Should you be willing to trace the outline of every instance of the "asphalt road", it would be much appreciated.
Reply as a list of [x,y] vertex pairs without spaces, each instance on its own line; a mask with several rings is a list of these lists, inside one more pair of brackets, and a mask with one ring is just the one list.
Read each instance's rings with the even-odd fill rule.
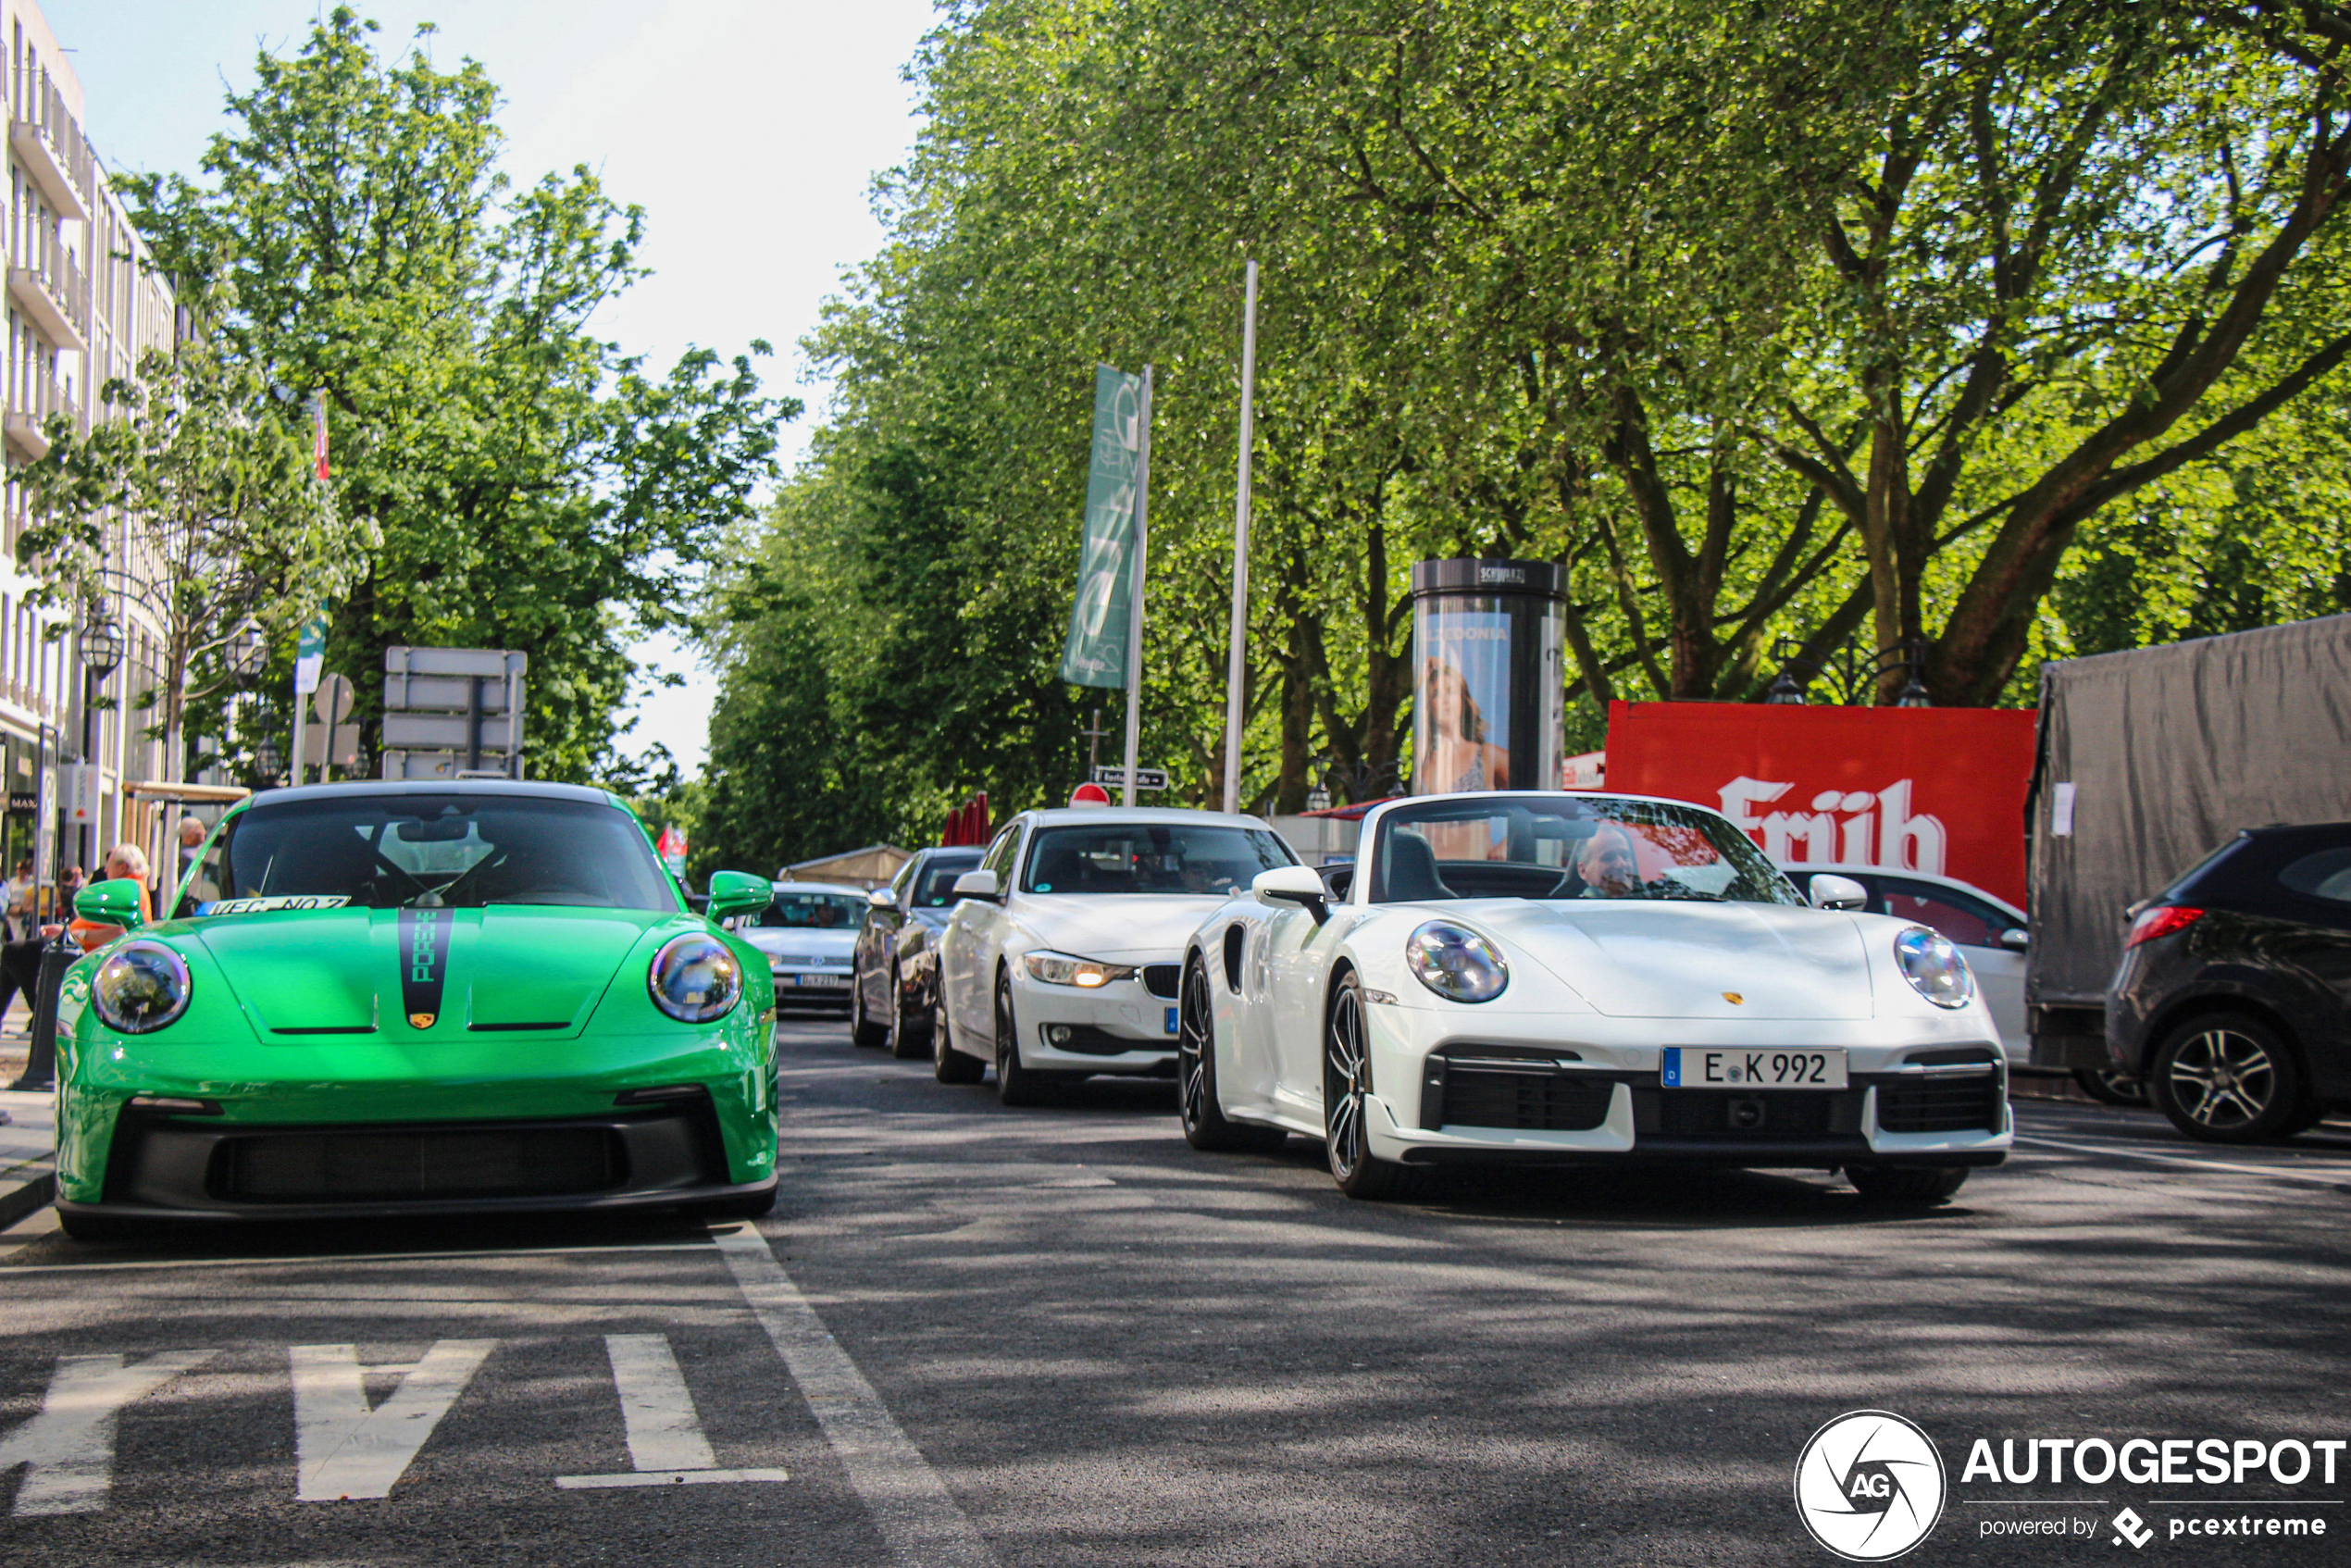
[[[1889,1409],[1932,1436],[1948,1470],[1948,1506],[1910,1562],[2340,1562],[2351,1559],[2351,1454],[2334,1478],[2051,1486],[1961,1475],[1976,1439],[2350,1439],[2351,1136],[2333,1126],[2281,1150],[2216,1151],[2183,1143],[2151,1114],[2025,1104],[2019,1154],[1930,1213],[1873,1211],[1827,1176],[1753,1174],[1462,1176],[1406,1204],[1347,1201],[1302,1139],[1276,1156],[1197,1156],[1180,1141],[1167,1084],[1093,1084],[1059,1108],[1016,1111],[848,1043],[838,1022],[787,1023],[785,1197],[759,1231],[679,1226],[322,1229],[93,1248],[30,1225],[0,1238],[0,1564],[807,1563],[1076,1564],[1832,1563],[1797,1521],[1790,1475],[1807,1437],[1841,1412]],[[2243,1536],[2286,1517],[2328,1524],[2325,1537]],[[2173,1537],[2172,1524],[2226,1516],[2238,1534]],[[2133,1549],[2109,1523],[2127,1505],[2153,1534]],[[2018,1537],[2019,1520],[2081,1532]]]

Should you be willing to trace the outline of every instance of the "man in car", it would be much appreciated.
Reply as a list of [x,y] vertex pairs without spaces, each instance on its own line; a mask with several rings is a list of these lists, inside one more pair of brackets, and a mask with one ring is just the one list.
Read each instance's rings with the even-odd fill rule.
[[1574,864],[1574,871],[1582,886],[1577,896],[1595,898],[1623,898],[1637,893],[1641,887],[1636,856],[1630,834],[1617,824],[1603,823],[1585,840]]

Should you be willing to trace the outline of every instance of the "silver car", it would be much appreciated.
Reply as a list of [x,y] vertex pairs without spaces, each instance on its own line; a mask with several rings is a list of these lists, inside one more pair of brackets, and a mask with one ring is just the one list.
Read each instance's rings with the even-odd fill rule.
[[774,884],[774,900],[767,909],[739,923],[738,933],[767,955],[778,1008],[815,1005],[847,1010],[850,1001],[855,940],[867,905],[867,894],[858,888],[819,883],[780,882]]

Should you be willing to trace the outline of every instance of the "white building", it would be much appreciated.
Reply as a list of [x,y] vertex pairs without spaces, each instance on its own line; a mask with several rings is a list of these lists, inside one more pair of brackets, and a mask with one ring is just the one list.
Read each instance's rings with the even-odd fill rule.
[[[26,523],[26,501],[15,471],[48,449],[41,427],[50,413],[62,413],[86,430],[103,384],[131,370],[140,353],[170,345],[181,330],[171,289],[146,268],[147,253],[112,191],[85,134],[83,90],[43,16],[31,0],[0,0],[0,38],[5,36],[8,176],[5,229],[6,331],[4,385],[0,385],[0,432],[8,477],[0,499],[0,766],[9,805],[0,852],[9,868],[45,835],[44,865],[81,862],[85,851],[59,786],[58,763],[82,761],[85,684],[70,611],[31,608],[25,599],[39,583],[17,566],[17,541]],[[156,628],[138,607],[143,574],[117,544],[105,607],[123,636],[122,663],[99,690],[117,705],[95,712],[101,803],[95,841],[102,846],[122,837],[153,843],[161,832],[151,807],[124,793],[124,782],[168,778],[161,746],[140,734],[152,716],[131,706],[157,684]]]

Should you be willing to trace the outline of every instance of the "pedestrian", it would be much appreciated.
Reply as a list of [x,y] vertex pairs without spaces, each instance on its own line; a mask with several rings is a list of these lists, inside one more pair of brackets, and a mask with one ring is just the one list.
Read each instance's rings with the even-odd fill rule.
[[[31,1006],[36,997],[42,949],[65,927],[61,920],[37,925],[33,932],[0,946],[0,1017],[4,1017],[16,994],[21,990]],[[68,865],[59,871],[56,886],[56,902],[50,914],[70,913],[73,897],[82,885],[83,876],[79,866]],[[36,902],[27,918],[29,924],[36,920],[40,912]]]
[[178,830],[179,852],[171,887],[176,888],[186,879],[189,869],[197,860],[203,844],[208,833],[208,828],[201,819],[192,814],[181,817]]
[[[139,914],[142,924],[151,923],[153,916],[148,884],[150,866],[146,854],[136,843],[119,842],[107,851],[104,867],[106,880],[131,880],[139,885]],[[85,920],[76,915],[65,929],[85,954],[124,934],[124,927]]]
[[6,888],[6,940],[15,940],[28,933],[33,925],[35,883],[34,862],[30,855],[19,860]]

